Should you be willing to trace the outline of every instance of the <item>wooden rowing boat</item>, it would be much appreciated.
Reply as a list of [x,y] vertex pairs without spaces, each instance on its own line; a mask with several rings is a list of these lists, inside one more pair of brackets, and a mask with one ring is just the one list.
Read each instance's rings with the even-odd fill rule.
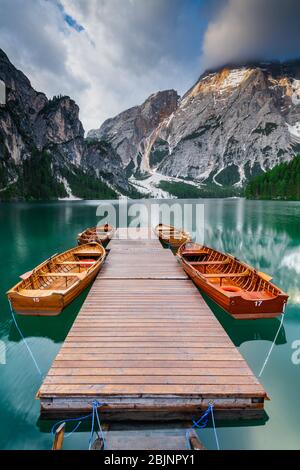
[[169,225],[163,224],[158,224],[155,229],[155,232],[159,239],[164,243],[174,248],[180,247],[181,245],[191,239],[189,233],[181,229],[177,229],[174,227]]
[[177,256],[184,269],[198,287],[202,290],[226,311],[236,319],[250,319],[271,318],[276,317],[283,313],[289,296],[270,282],[271,277],[262,272],[258,272],[253,268],[235,258],[231,255],[220,252],[211,248],[190,242],[181,246],[177,252]]
[[105,259],[106,253],[105,249],[97,243],[91,243],[79,246],[60,254],[55,255],[38,266],[32,271],[27,273],[20,278],[23,280],[7,292],[7,295],[15,312],[21,315],[52,316],[57,315],[69,304],[93,281],[100,269]]
[[104,224],[99,226],[88,228],[81,233],[77,235],[77,241],[79,245],[88,243],[92,242],[96,242],[100,244],[105,245],[109,242],[113,235],[115,231],[114,227],[108,224]]

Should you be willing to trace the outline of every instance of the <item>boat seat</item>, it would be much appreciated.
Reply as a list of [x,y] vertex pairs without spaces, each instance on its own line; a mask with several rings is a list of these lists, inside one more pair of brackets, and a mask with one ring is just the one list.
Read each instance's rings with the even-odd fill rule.
[[240,277],[245,277],[249,275],[250,273],[249,269],[244,271],[239,273],[223,273],[205,274],[201,274],[207,279],[220,279],[220,287],[222,284],[222,280],[227,278]]
[[72,253],[77,256],[99,256],[100,258],[101,253],[98,251],[80,251]]
[[209,255],[210,253],[206,251],[192,250],[187,250],[189,251],[185,251],[181,253],[182,256],[186,256]]
[[47,273],[40,273],[39,276],[44,277],[78,277],[79,275],[79,273],[72,273],[74,272],[69,273],[53,272],[49,272]]
[[229,259],[226,260],[220,261],[201,261],[189,262],[189,264],[194,265],[218,265],[222,264],[223,265],[231,263]]
[[54,289],[48,289],[44,288],[46,289],[21,289],[19,292],[20,295],[24,295],[28,297],[46,297],[52,294],[63,294],[67,291],[66,290]]
[[59,262],[58,262],[54,264],[61,265],[91,265],[95,264],[96,260],[94,261],[75,261]]
[[29,297],[45,297],[49,295],[49,291],[51,294],[51,291],[44,289],[21,289],[17,292],[21,295],[23,295]]

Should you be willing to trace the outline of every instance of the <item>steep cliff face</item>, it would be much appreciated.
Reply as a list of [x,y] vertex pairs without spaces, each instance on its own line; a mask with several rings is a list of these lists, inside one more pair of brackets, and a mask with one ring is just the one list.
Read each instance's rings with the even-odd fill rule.
[[241,186],[250,178],[273,167],[282,161],[291,159],[299,149],[300,137],[300,62],[283,64],[273,63],[239,67],[230,67],[214,72],[204,74],[192,89],[183,97],[177,110],[161,124],[145,155],[160,155],[160,163],[154,162],[158,172],[173,177],[185,178],[196,181],[226,186],[232,185]]
[[45,94],[35,91],[26,76],[12,65],[4,52],[0,50],[0,79],[6,84],[6,104],[0,104],[0,199],[25,198],[43,199],[75,196],[85,198],[114,197],[118,194],[137,195],[134,191],[159,197],[171,195],[175,185],[189,194],[205,187],[208,192],[230,188],[238,191],[250,179],[284,161],[289,161],[300,149],[300,62],[247,64],[243,66],[230,66],[203,74],[195,85],[180,99],[175,90],[162,91],[152,95],[140,106],[134,107],[103,123],[100,129],[90,131],[86,140],[79,116],[79,108],[71,98],[60,96],[48,100]]
[[[42,93],[36,92],[25,75],[13,66],[4,52],[0,50],[0,79],[5,83],[6,93],[6,103],[0,106],[0,199],[24,198],[29,199],[71,197],[114,197],[117,193],[110,189],[110,185],[125,192],[130,188],[123,172],[120,159],[116,156],[106,147],[99,145],[90,148],[84,139],[84,130],[79,117],[79,108],[71,98],[64,96],[57,96],[50,100]],[[86,180],[91,181],[87,190]],[[97,170],[93,169],[96,162]],[[104,184],[108,179],[109,185]]]
[[102,126],[97,130],[93,130],[88,133],[88,139],[93,141],[100,140],[108,142],[119,156],[121,158],[122,164],[127,170],[128,175],[138,172],[145,172],[149,171],[149,166],[147,160],[143,158],[150,137],[164,119],[170,116],[176,109],[178,105],[179,95],[173,90],[167,90],[151,95],[141,106],[137,106],[123,112],[117,116],[104,122]]

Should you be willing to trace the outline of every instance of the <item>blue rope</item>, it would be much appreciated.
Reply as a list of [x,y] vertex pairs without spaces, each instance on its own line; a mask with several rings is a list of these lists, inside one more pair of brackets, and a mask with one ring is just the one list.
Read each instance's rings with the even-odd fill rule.
[[[208,422],[209,415],[211,412],[213,405],[209,404],[208,408],[204,414],[202,415],[198,421],[195,421],[193,418],[193,424],[192,428],[197,428],[201,429],[207,426]],[[201,426],[200,424],[203,420],[203,424]]]
[[63,420],[60,421],[55,423],[52,428],[51,431],[52,436],[54,436],[56,431],[61,424],[69,422],[74,422],[79,421],[79,422],[70,433],[69,433],[64,437],[66,438],[68,437],[76,431],[82,422],[82,421],[87,419],[92,416],[92,412],[87,415],[75,418],[71,418]]
[[104,444],[104,449],[106,449],[106,442],[102,428],[98,412],[98,407],[101,407],[103,404],[95,400],[92,404],[92,412],[84,416],[62,420],[54,424],[51,430],[52,437],[54,436],[57,429],[63,423],[74,422],[78,422],[73,429],[73,430],[68,433],[65,437],[66,438],[70,437],[79,427],[83,421],[92,418],[92,423],[89,441],[88,446],[89,450],[91,450],[93,436],[95,431],[95,415],[96,417],[100,434]]
[[101,406],[101,404],[97,402],[96,401],[95,411],[98,425],[102,440],[103,440],[103,447],[104,451],[106,448],[106,442],[102,428],[99,415],[98,412],[98,406]]
[[9,304],[12,317],[12,318],[17,329],[20,335],[23,340],[28,351],[31,357],[40,376],[42,377],[43,375],[32,352],[16,320],[12,306],[10,299],[8,299]]
[[100,434],[103,441],[103,449],[107,448],[106,447],[106,443],[103,431],[101,425],[99,416],[98,411],[98,407],[103,406],[99,402],[95,400],[92,404],[93,408],[92,415],[92,424],[90,437],[89,442],[89,450],[91,450],[93,436],[95,431],[94,429],[95,421],[95,417],[96,415],[97,422],[99,429]]
[[[219,442],[217,434],[214,416],[213,407],[214,405],[211,403],[201,417],[196,421],[194,419],[192,420],[193,424],[192,429],[202,429],[206,427],[208,423],[209,417],[210,413],[211,415],[214,432],[217,448],[219,451],[220,449]],[[187,446],[189,450],[193,450],[191,448],[189,437],[189,431],[190,430],[186,431],[186,436]]]

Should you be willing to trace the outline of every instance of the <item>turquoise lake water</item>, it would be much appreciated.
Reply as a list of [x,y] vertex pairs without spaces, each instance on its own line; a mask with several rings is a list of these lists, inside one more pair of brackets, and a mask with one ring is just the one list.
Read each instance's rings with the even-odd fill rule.
[[[266,403],[266,416],[259,422],[237,422],[217,423],[221,449],[300,449],[300,410],[298,403],[300,388],[300,366],[292,362],[293,342],[300,339],[300,202],[248,201],[241,199],[212,199],[203,200],[170,201],[166,204],[204,204],[204,243],[213,247],[231,253],[255,267],[273,276],[274,282],[290,294],[284,324],[261,380],[270,398]],[[39,419],[39,403],[35,396],[42,381],[12,321],[5,292],[18,281],[19,275],[29,270],[51,255],[76,245],[76,235],[86,227],[94,225],[100,220],[96,215],[98,201],[62,201],[50,203],[0,203],[0,313],[0,449],[50,449],[52,444],[51,428],[52,422]],[[43,375],[46,375],[86,296],[87,290],[69,306],[60,316],[53,318],[18,317],[18,322],[36,358]],[[215,314],[256,375],[258,375],[279,325],[279,319],[238,322],[234,320],[210,301],[206,299]],[[84,429],[65,441],[64,449],[87,448],[88,430]],[[201,439],[208,448],[216,448],[212,430],[208,428],[200,432]],[[148,208],[158,201],[143,201]],[[196,229],[191,220],[191,229]]]

